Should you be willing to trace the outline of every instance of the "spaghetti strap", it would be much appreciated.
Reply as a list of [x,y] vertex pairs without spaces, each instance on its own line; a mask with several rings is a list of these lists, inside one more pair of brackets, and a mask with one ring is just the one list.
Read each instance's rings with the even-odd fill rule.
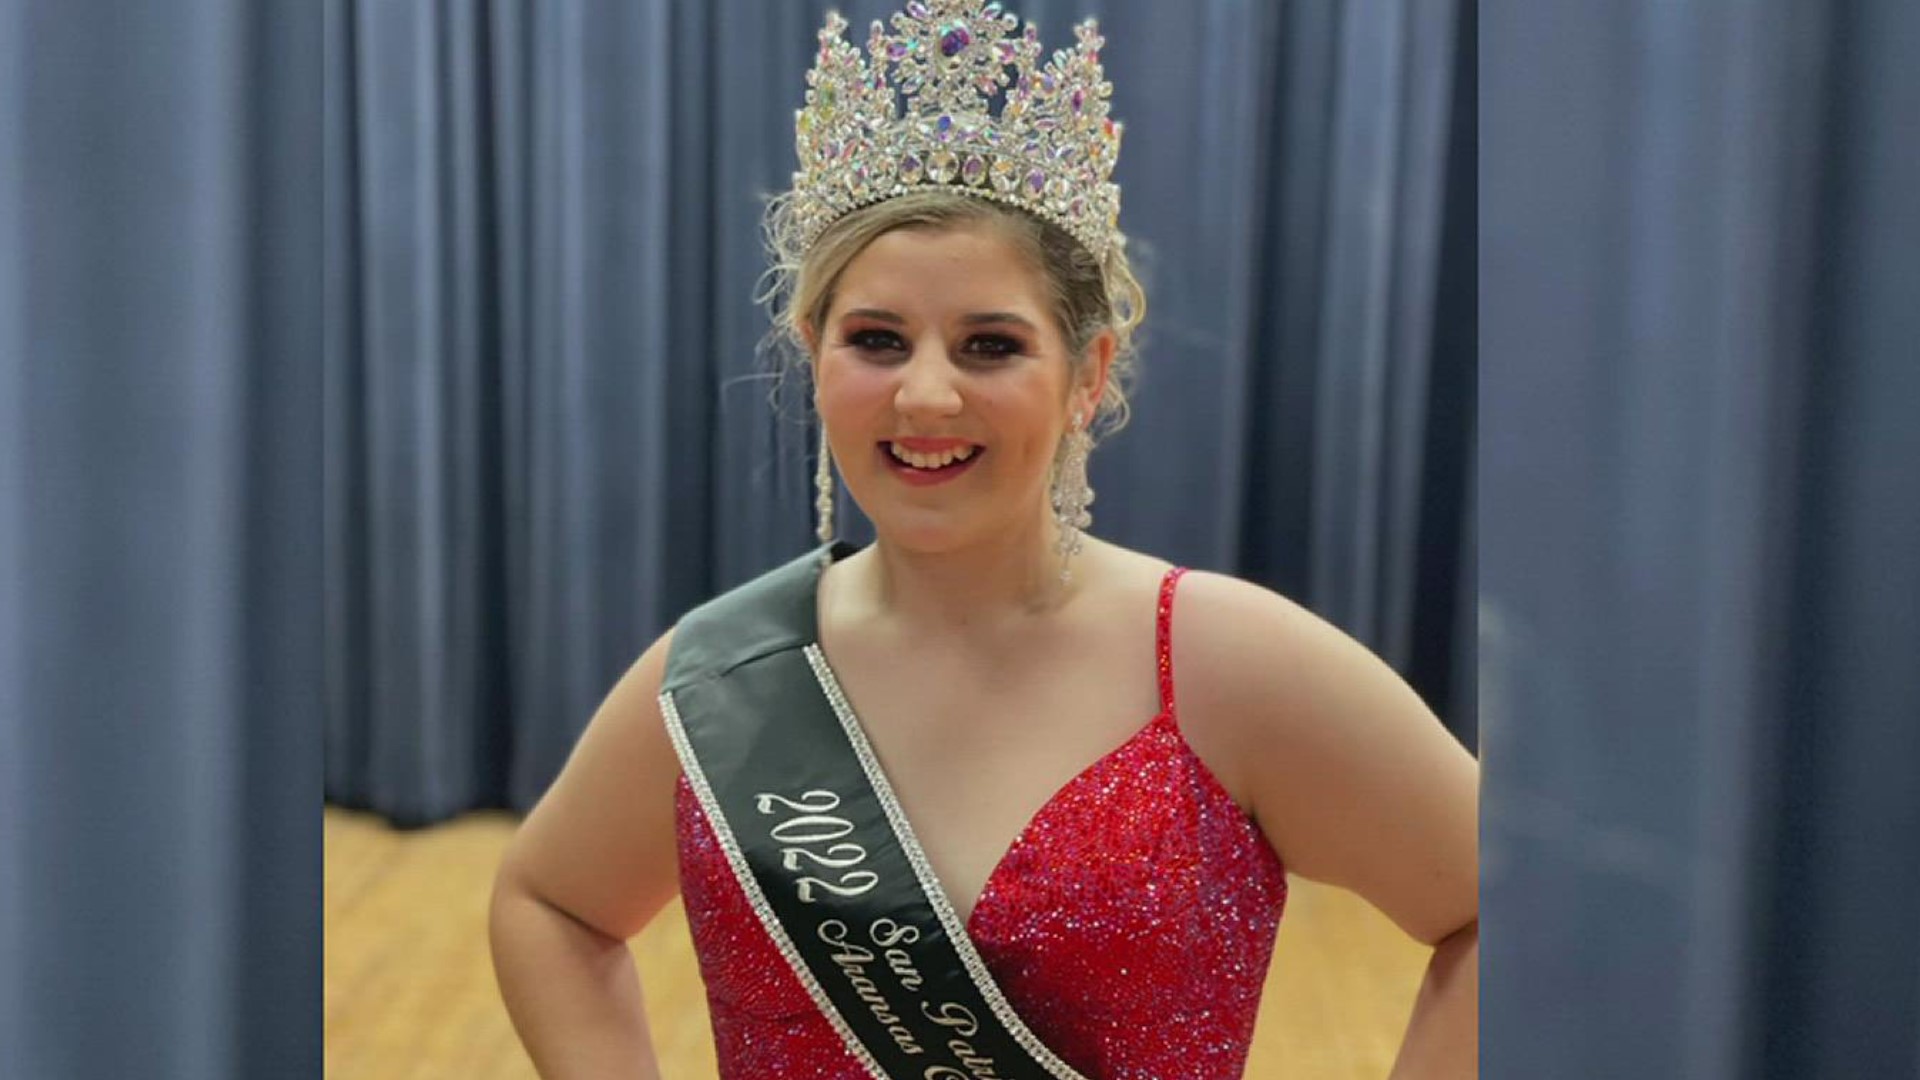
[[1177,584],[1186,568],[1177,566],[1170,569],[1163,578],[1160,588],[1156,622],[1156,649],[1161,712],[1176,723],[1171,633],[1173,604]]

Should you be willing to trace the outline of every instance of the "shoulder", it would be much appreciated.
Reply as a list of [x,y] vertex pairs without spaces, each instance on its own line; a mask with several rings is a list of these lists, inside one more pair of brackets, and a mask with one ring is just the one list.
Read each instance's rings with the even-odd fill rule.
[[1177,590],[1174,613],[1176,665],[1184,683],[1217,698],[1249,704],[1288,702],[1295,704],[1401,683],[1390,667],[1352,637],[1305,606],[1277,592],[1245,580],[1210,571],[1185,571]]
[[1190,742],[1246,807],[1290,870],[1361,892],[1423,941],[1459,924],[1458,915],[1469,907],[1476,856],[1478,765],[1398,673],[1361,643],[1299,603],[1257,585],[1220,574],[1196,571],[1184,574],[1175,602],[1173,639],[1177,705]]
[[1284,739],[1296,758],[1346,741],[1385,754],[1404,739],[1446,733],[1435,716],[1392,667],[1346,632],[1298,602],[1259,585],[1218,573],[1191,570],[1182,577],[1174,607],[1174,662],[1183,710],[1189,705],[1236,740],[1251,743]]
[[1176,707],[1189,742],[1248,812],[1259,816],[1254,800],[1258,748],[1309,724],[1339,722],[1333,711],[1313,699],[1325,698],[1329,685],[1342,681],[1337,669],[1367,667],[1350,653],[1360,647],[1338,629],[1290,598],[1254,583],[1212,571],[1187,570],[1180,576],[1171,613],[1172,666],[1175,674]]
[[[1350,636],[1303,605],[1263,586],[1221,573],[1183,568],[1174,590],[1170,624],[1182,700],[1190,688],[1206,698],[1271,703],[1277,699],[1354,689],[1355,684],[1397,684],[1400,680],[1390,667]],[[1173,565],[1157,557],[1108,544],[1111,586],[1101,600],[1101,610],[1137,604],[1141,593],[1159,593]]]
[[808,644],[816,635],[816,593],[823,556],[818,548],[793,559],[723,593],[691,611],[678,622],[676,642],[666,664],[665,679],[668,689],[674,689],[718,675],[764,655]]

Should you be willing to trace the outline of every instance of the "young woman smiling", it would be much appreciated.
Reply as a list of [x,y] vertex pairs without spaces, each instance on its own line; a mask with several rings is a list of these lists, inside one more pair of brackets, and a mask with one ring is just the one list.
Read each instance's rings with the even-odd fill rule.
[[[619,947],[678,891],[687,904],[725,1077],[1227,1077],[1242,1071],[1290,872],[1354,889],[1435,951],[1395,1075],[1426,1078],[1475,1075],[1478,766],[1385,663],[1297,604],[1247,581],[1181,568],[1090,536],[1085,460],[1094,439],[1124,423],[1133,334],[1145,308],[1116,227],[1118,191],[1107,182],[1119,135],[1105,116],[1094,32],[1042,71],[997,5],[953,0],[910,5],[890,42],[876,26],[872,55],[892,58],[910,104],[906,118],[830,22],[802,126],[802,173],[769,217],[780,324],[795,344],[823,424],[821,548],[698,608],[646,652],[610,694],[559,780],[524,824],[501,868],[492,926],[501,987],[522,1038],[547,1077],[650,1074],[652,1059],[632,969]],[[861,550],[832,540],[829,460],[875,528],[877,542]],[[962,108],[994,67],[1025,62],[1000,116]],[[1022,146],[1014,173],[1054,160],[1092,162],[1060,184],[1005,185],[1008,145]]]

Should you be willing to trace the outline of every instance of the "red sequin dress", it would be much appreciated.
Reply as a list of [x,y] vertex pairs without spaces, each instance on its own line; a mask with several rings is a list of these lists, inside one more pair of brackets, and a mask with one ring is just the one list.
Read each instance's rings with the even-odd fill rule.
[[[992,873],[966,927],[995,981],[1023,1020],[1062,1059],[1090,1080],[1221,1080],[1241,1076],[1287,890],[1283,868],[1264,838],[1184,740],[1174,712],[1170,619],[1179,568],[1162,581],[1157,616],[1161,711],[1129,739],[1066,783],[1030,821]],[[707,990],[722,1080],[865,1080],[865,1070],[843,1045],[759,923],[684,776],[677,797],[681,891]]]

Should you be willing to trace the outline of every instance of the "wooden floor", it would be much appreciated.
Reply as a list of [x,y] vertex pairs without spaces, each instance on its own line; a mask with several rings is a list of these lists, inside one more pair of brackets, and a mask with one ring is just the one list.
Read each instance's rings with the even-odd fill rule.
[[[477,814],[430,830],[397,833],[372,816],[328,809],[325,818],[325,1076],[339,1080],[535,1080],[495,990],[487,947],[486,914],[491,875],[515,821],[505,814]],[[1427,950],[1403,936],[1389,921],[1350,893],[1294,880],[1246,1076],[1316,1080],[1386,1077],[1425,964]],[[676,903],[630,944],[647,994],[649,1017],[663,1071],[670,1080],[700,1080],[717,1075],[704,1000],[683,914]]]

